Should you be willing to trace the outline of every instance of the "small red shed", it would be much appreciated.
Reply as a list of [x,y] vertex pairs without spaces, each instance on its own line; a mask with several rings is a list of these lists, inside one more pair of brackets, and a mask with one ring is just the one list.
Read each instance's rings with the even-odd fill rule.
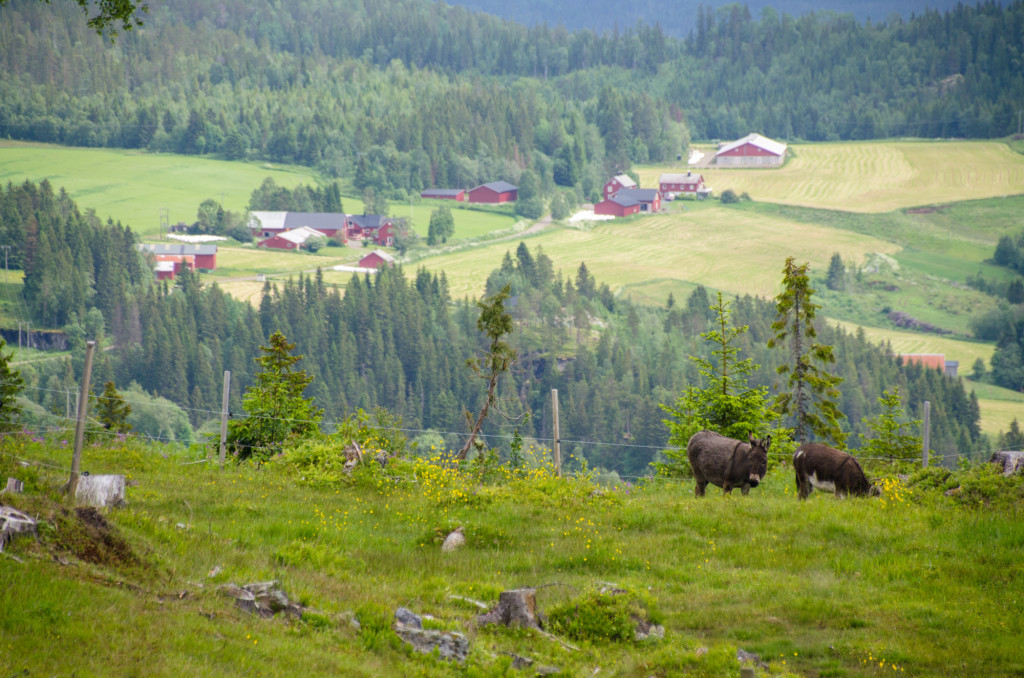
[[518,189],[516,186],[504,181],[497,181],[481,185],[470,190],[468,194],[468,202],[473,203],[485,203],[498,204],[508,202],[516,201]]
[[594,214],[622,217],[639,213],[641,209],[640,202],[617,195],[600,202],[595,205],[594,210]]
[[361,268],[365,268],[378,269],[384,266],[393,267],[395,263],[395,259],[388,253],[378,249],[373,251],[359,260],[358,265]]

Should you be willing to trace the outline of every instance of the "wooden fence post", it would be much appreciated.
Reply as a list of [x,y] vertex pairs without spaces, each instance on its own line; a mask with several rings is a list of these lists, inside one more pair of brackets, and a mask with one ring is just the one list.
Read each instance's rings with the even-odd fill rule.
[[226,454],[226,444],[229,401],[231,371],[224,371],[223,390],[219,455],[219,464],[222,469],[224,465]]
[[553,388],[551,392],[552,400],[553,424],[553,440],[554,444],[553,448],[555,469],[557,477],[561,477],[560,425],[559,424],[559,413],[558,390]]
[[84,426],[89,404],[89,393],[93,355],[96,342],[92,340],[87,341],[84,367],[82,381],[78,401],[78,407],[71,472],[68,487],[68,491],[71,497],[75,497],[79,477],[81,456],[84,437]]
[[922,429],[923,429],[922,444],[922,466],[927,467],[929,463],[930,435],[930,401],[924,401]]

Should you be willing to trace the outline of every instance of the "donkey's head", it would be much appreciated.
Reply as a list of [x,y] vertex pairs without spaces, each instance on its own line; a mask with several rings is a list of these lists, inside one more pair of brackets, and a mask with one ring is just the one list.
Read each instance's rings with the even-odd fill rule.
[[747,455],[749,472],[749,478],[748,482],[751,487],[756,487],[766,474],[767,468],[767,453],[771,443],[771,437],[769,436],[761,440],[756,439],[749,433],[748,440],[750,447]]

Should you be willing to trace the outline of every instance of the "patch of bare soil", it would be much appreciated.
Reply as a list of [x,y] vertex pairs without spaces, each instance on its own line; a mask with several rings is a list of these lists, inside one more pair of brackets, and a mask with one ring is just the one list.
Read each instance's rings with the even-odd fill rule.
[[60,506],[53,517],[56,533],[53,540],[53,546],[62,551],[69,552],[82,561],[98,565],[117,567],[134,566],[142,564],[141,559],[135,554],[130,545],[95,507],[81,507],[70,510]]

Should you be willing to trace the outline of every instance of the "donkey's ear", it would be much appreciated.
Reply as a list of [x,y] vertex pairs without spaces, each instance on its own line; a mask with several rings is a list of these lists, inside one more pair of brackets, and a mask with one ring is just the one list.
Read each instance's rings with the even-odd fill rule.
[[752,432],[748,432],[748,441],[752,446],[757,444],[757,440],[754,437]]
[[768,450],[771,444],[771,437],[770,435],[765,438],[762,446],[765,450],[766,451]]

